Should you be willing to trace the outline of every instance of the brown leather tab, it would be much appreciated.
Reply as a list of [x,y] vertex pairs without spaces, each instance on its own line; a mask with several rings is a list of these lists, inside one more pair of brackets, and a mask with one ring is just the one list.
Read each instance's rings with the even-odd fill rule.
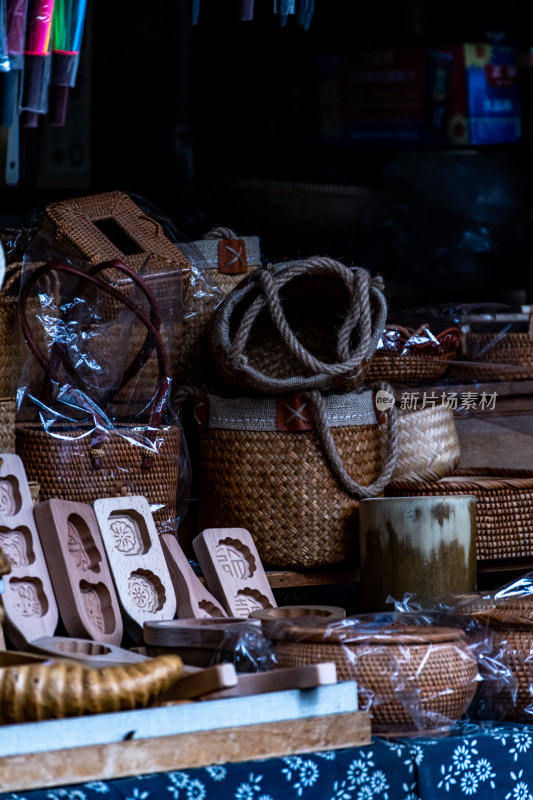
[[200,431],[204,431],[208,428],[209,406],[209,399],[204,396],[194,398],[194,417]]
[[278,431],[287,431],[291,432],[312,430],[313,426],[312,409],[311,405],[308,399],[304,397],[294,396],[292,397],[281,397],[276,400],[276,426]]
[[248,268],[245,242],[241,239],[221,239],[218,244],[218,263],[219,271],[224,274],[247,274]]

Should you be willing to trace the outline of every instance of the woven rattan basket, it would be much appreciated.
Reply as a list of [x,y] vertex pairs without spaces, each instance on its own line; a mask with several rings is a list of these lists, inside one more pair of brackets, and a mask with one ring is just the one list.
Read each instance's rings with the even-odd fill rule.
[[6,398],[0,398],[0,453],[15,453],[15,420],[16,402],[14,398],[10,397]]
[[275,652],[279,667],[293,667],[332,661],[336,663],[338,680],[353,680],[357,681],[362,707],[370,701],[374,732],[392,735],[444,729],[464,714],[473,698],[476,690],[477,663],[469,649],[463,633],[457,629],[421,627],[379,631],[373,634],[355,633],[351,634],[340,626],[338,634],[333,626],[325,630],[294,625],[286,628],[276,645]]
[[[451,328],[438,334],[434,343],[413,344],[410,348],[406,348],[406,343],[415,340],[421,329],[415,332],[395,326],[386,326],[390,330],[397,330],[400,335],[398,341],[398,352],[381,347],[376,350],[368,366],[365,377],[367,382],[379,381],[383,380],[392,383],[408,383],[433,380],[442,376],[448,368],[449,364],[456,356],[460,341],[460,331],[456,328]],[[423,326],[423,330],[428,326]]]
[[452,495],[472,495],[476,497],[477,517],[477,560],[529,557],[533,556],[533,471],[480,469],[478,470],[459,471],[452,476],[433,482],[395,480],[386,490],[387,496]]
[[209,360],[208,331],[208,324],[216,308],[244,277],[261,265],[260,240],[256,237],[240,237],[230,229],[218,227],[211,230],[203,239],[187,244],[179,245],[191,264],[190,286],[185,299],[183,332],[179,367],[176,377],[176,388],[178,392],[182,386],[201,386],[209,383],[211,378],[206,369]]
[[[211,396],[196,399],[195,415],[201,430],[200,447],[199,528],[226,527],[245,527],[251,532],[263,562],[273,567],[310,568],[338,564],[354,559],[357,553],[356,528],[357,496],[346,491],[331,466],[313,414],[313,404],[309,397],[284,397],[277,399],[243,399],[227,400]],[[390,474],[394,463],[390,461],[388,434],[382,436],[373,407],[373,392],[325,397],[325,413],[333,444],[349,476],[359,484],[372,494],[371,485]]]
[[269,396],[316,389],[336,392],[351,391],[362,383],[368,362],[379,342],[386,321],[386,306],[381,278],[371,278],[366,270],[346,266],[332,259],[317,257],[296,262],[273,265],[255,270],[223,302],[215,313],[210,331],[210,343],[213,362],[220,377],[225,383],[241,391],[257,393]]
[[0,397],[6,397],[13,394],[15,378],[14,373],[14,354],[15,338],[18,325],[17,315],[18,287],[20,281],[21,263],[15,263],[7,266],[5,279],[0,294]]
[[392,479],[434,481],[452,474],[458,466],[460,458],[460,446],[452,410],[441,406],[413,411],[400,412],[398,431],[398,454]]
[[463,338],[462,357],[467,363],[454,367],[454,374],[464,379],[481,380],[524,380],[533,378],[533,314],[529,316],[528,330],[524,333],[469,333]]
[[[468,614],[489,627],[484,634],[485,640],[484,649],[491,648],[490,659],[485,659],[489,665],[491,660],[500,664],[500,672],[502,676],[510,672],[510,679],[506,680],[498,679],[498,671],[489,666],[485,680],[480,684],[478,692],[478,703],[482,709],[490,709],[491,715],[495,718],[519,722],[530,722],[533,717],[533,596],[518,596],[492,602],[483,599],[479,605],[473,603]],[[468,608],[464,608],[461,613],[468,612]]]

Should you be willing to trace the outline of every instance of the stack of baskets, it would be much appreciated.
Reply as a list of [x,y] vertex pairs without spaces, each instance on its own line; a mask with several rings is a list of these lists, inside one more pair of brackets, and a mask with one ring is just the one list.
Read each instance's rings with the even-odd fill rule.
[[386,306],[381,279],[372,279],[366,270],[348,267],[330,258],[317,258],[258,268],[246,276],[227,296],[211,318],[209,338],[212,361],[218,377],[215,392],[195,397],[194,414],[200,433],[198,520],[200,527],[246,527],[252,533],[262,559],[269,567],[305,569],[339,565],[357,557],[357,511],[360,498],[381,495],[392,478],[406,475],[433,480],[452,471],[459,459],[458,443],[451,409],[436,408],[398,415],[390,386],[368,384],[368,370],[386,324]]
[[452,475],[433,482],[422,480],[396,480],[387,487],[387,495],[392,497],[438,495],[472,495],[476,497],[477,517],[477,560],[484,561],[513,558],[530,557],[533,553],[533,470],[489,469],[459,470]]

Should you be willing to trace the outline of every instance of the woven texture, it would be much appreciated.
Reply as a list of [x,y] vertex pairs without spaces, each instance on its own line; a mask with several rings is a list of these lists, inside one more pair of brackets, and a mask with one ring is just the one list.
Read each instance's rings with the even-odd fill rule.
[[[72,429],[65,426],[55,426],[52,431],[56,436],[50,435],[37,423],[18,423],[16,433],[16,450],[23,460],[28,480],[40,482],[40,501],[56,498],[85,503],[91,503],[98,498],[125,495],[144,495],[154,509],[154,519],[159,532],[174,532],[174,523],[176,515],[176,493],[178,481],[179,434],[177,426],[161,427],[156,442],[158,452],[153,452],[153,465],[149,468],[143,467],[142,462],[147,452],[147,448],[131,444],[123,435],[115,434],[102,445],[103,469],[92,469],[90,456],[91,438],[88,434],[83,438],[68,438]],[[121,432],[126,435],[132,429],[124,427]],[[55,438],[60,433],[65,439]]]
[[[414,330],[395,325],[387,325],[382,347],[377,349],[367,369],[366,378],[368,382],[383,380],[393,383],[416,382],[435,379],[442,376],[448,367],[451,360],[455,358],[460,342],[460,331],[456,328],[450,328],[433,337],[427,323]],[[393,337],[389,341],[386,337]]]
[[511,673],[512,680],[501,681],[489,665],[486,680],[481,683],[478,692],[481,705],[491,710],[494,718],[520,722],[530,722],[533,711],[533,666],[531,655],[533,644],[533,598],[529,596],[517,597],[492,602],[483,597],[477,605],[474,601],[470,607],[463,610],[486,626],[482,635],[486,642],[482,649],[492,648],[491,658]]
[[453,640],[448,643],[404,644],[343,644],[278,642],[275,650],[279,668],[300,666],[332,661],[336,663],[338,680],[354,680],[358,683],[361,706],[370,699],[374,731],[382,733],[397,733],[440,728],[462,716],[472,701],[476,687],[477,664],[466,645]]
[[5,281],[0,292],[0,397],[6,397],[13,394],[14,385],[13,364],[15,336],[18,324],[17,317],[17,308],[18,290],[15,294],[14,288],[20,279],[21,263],[7,265]]
[[459,472],[452,476],[435,482],[395,481],[387,488],[386,494],[393,497],[435,495],[472,495],[476,497],[477,539],[477,560],[529,557],[533,556],[533,471],[479,469],[481,470],[469,470],[467,474]]
[[178,391],[181,386],[201,386],[211,384],[213,378],[207,367],[209,358],[208,325],[216,308],[243,279],[244,274],[228,274],[220,271],[218,254],[219,242],[240,239],[245,246],[247,272],[251,272],[261,265],[259,239],[255,237],[239,237],[231,229],[217,228],[207,234],[205,239],[182,246],[191,264],[191,274],[190,287],[186,297],[184,311],[184,325],[179,366],[176,376],[176,387]]
[[[314,431],[294,433],[263,431],[213,430],[202,433],[200,450],[199,521],[200,529],[216,527],[243,527],[251,531],[261,559],[266,565],[283,568],[308,568],[333,565],[353,560],[357,552],[356,517],[359,502],[342,490],[326,463],[319,438]],[[360,483],[370,484],[377,478],[380,468],[380,435],[377,425],[363,425],[354,427],[332,429],[332,436],[348,472]]]
[[14,398],[9,397],[7,398],[0,398],[0,453],[15,453],[15,422],[16,402]]
[[398,428],[398,454],[393,479],[424,481],[434,481],[452,474],[458,466],[460,458],[460,446],[452,410],[438,406],[400,414]]
[[[120,192],[109,192],[96,195],[62,201],[48,205],[39,222],[39,227],[54,237],[61,245],[61,250],[64,255],[98,264],[104,261],[118,259],[145,277],[155,295],[162,312],[163,318],[168,318],[167,311],[177,304],[181,306],[190,276],[190,266],[187,258],[181,251],[165,234],[161,224],[143,212],[127,194]],[[124,236],[134,241],[133,254],[124,254],[97,225],[111,223],[117,226]],[[102,272],[102,278],[128,295],[132,292],[132,283],[122,275],[110,269]],[[105,320],[113,319],[120,308],[112,298],[104,298],[99,307]]]
[[469,333],[465,336],[464,345],[464,356],[470,363],[454,368],[454,374],[468,379],[487,380],[517,380],[533,378],[533,314],[529,320],[527,333],[506,333],[502,336],[496,333]]
[[386,307],[380,278],[372,279],[365,270],[347,267],[333,259],[316,257],[303,261],[260,268],[240,284],[219,307],[213,319],[210,338],[213,361],[222,380],[239,389],[270,395],[313,389],[339,391],[350,391],[362,383],[367,362],[376,348],[385,324]]

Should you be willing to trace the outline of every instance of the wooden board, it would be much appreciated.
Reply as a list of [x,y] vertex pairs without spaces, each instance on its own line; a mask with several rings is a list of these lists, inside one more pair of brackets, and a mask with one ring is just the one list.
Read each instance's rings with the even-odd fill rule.
[[24,467],[21,458],[12,454],[1,454],[0,459],[0,544],[11,565],[12,572],[4,577],[5,591],[2,596],[6,614],[5,631],[11,642],[19,649],[24,650],[26,642],[40,637],[54,635],[58,620],[58,610],[44,555],[33,516],[33,504]]
[[181,734],[191,734],[208,730],[238,727],[356,711],[358,708],[356,682],[344,682],[303,691],[295,690],[258,695],[252,703],[245,697],[158,708],[152,708],[12,725],[0,725],[0,758],[61,750],[73,746],[80,747],[110,744],[133,738],[148,739]]
[[121,614],[103,543],[94,511],[89,505],[57,499],[52,499],[38,505],[34,510],[35,519],[44,550],[62,621],[68,635],[119,646],[122,640],[123,628]]
[[153,619],[172,619],[176,611],[176,597],[148,502],[144,497],[135,496],[99,499],[93,505],[100,528],[127,627],[132,636],[138,639],[145,621]]
[[0,758],[1,791],[19,791],[99,780],[109,780],[153,772],[187,769],[211,765],[277,757],[366,745],[372,741],[369,712],[353,712],[286,721],[282,721],[147,739],[25,755]]
[[320,663],[291,668],[271,670],[259,673],[240,674],[234,686],[219,690],[203,697],[204,700],[225,698],[249,695],[255,695],[275,691],[282,691],[296,689],[308,689],[336,683],[337,679],[336,667],[335,663]]
[[227,617],[226,613],[214,596],[208,591],[195,574],[175,536],[171,534],[161,534],[160,539],[177,600],[177,616],[182,619],[201,618],[212,618]]
[[193,546],[208,586],[230,615],[236,617],[248,616],[253,610],[276,607],[276,602],[251,535],[248,531],[242,528],[213,528],[205,530],[194,539]]

